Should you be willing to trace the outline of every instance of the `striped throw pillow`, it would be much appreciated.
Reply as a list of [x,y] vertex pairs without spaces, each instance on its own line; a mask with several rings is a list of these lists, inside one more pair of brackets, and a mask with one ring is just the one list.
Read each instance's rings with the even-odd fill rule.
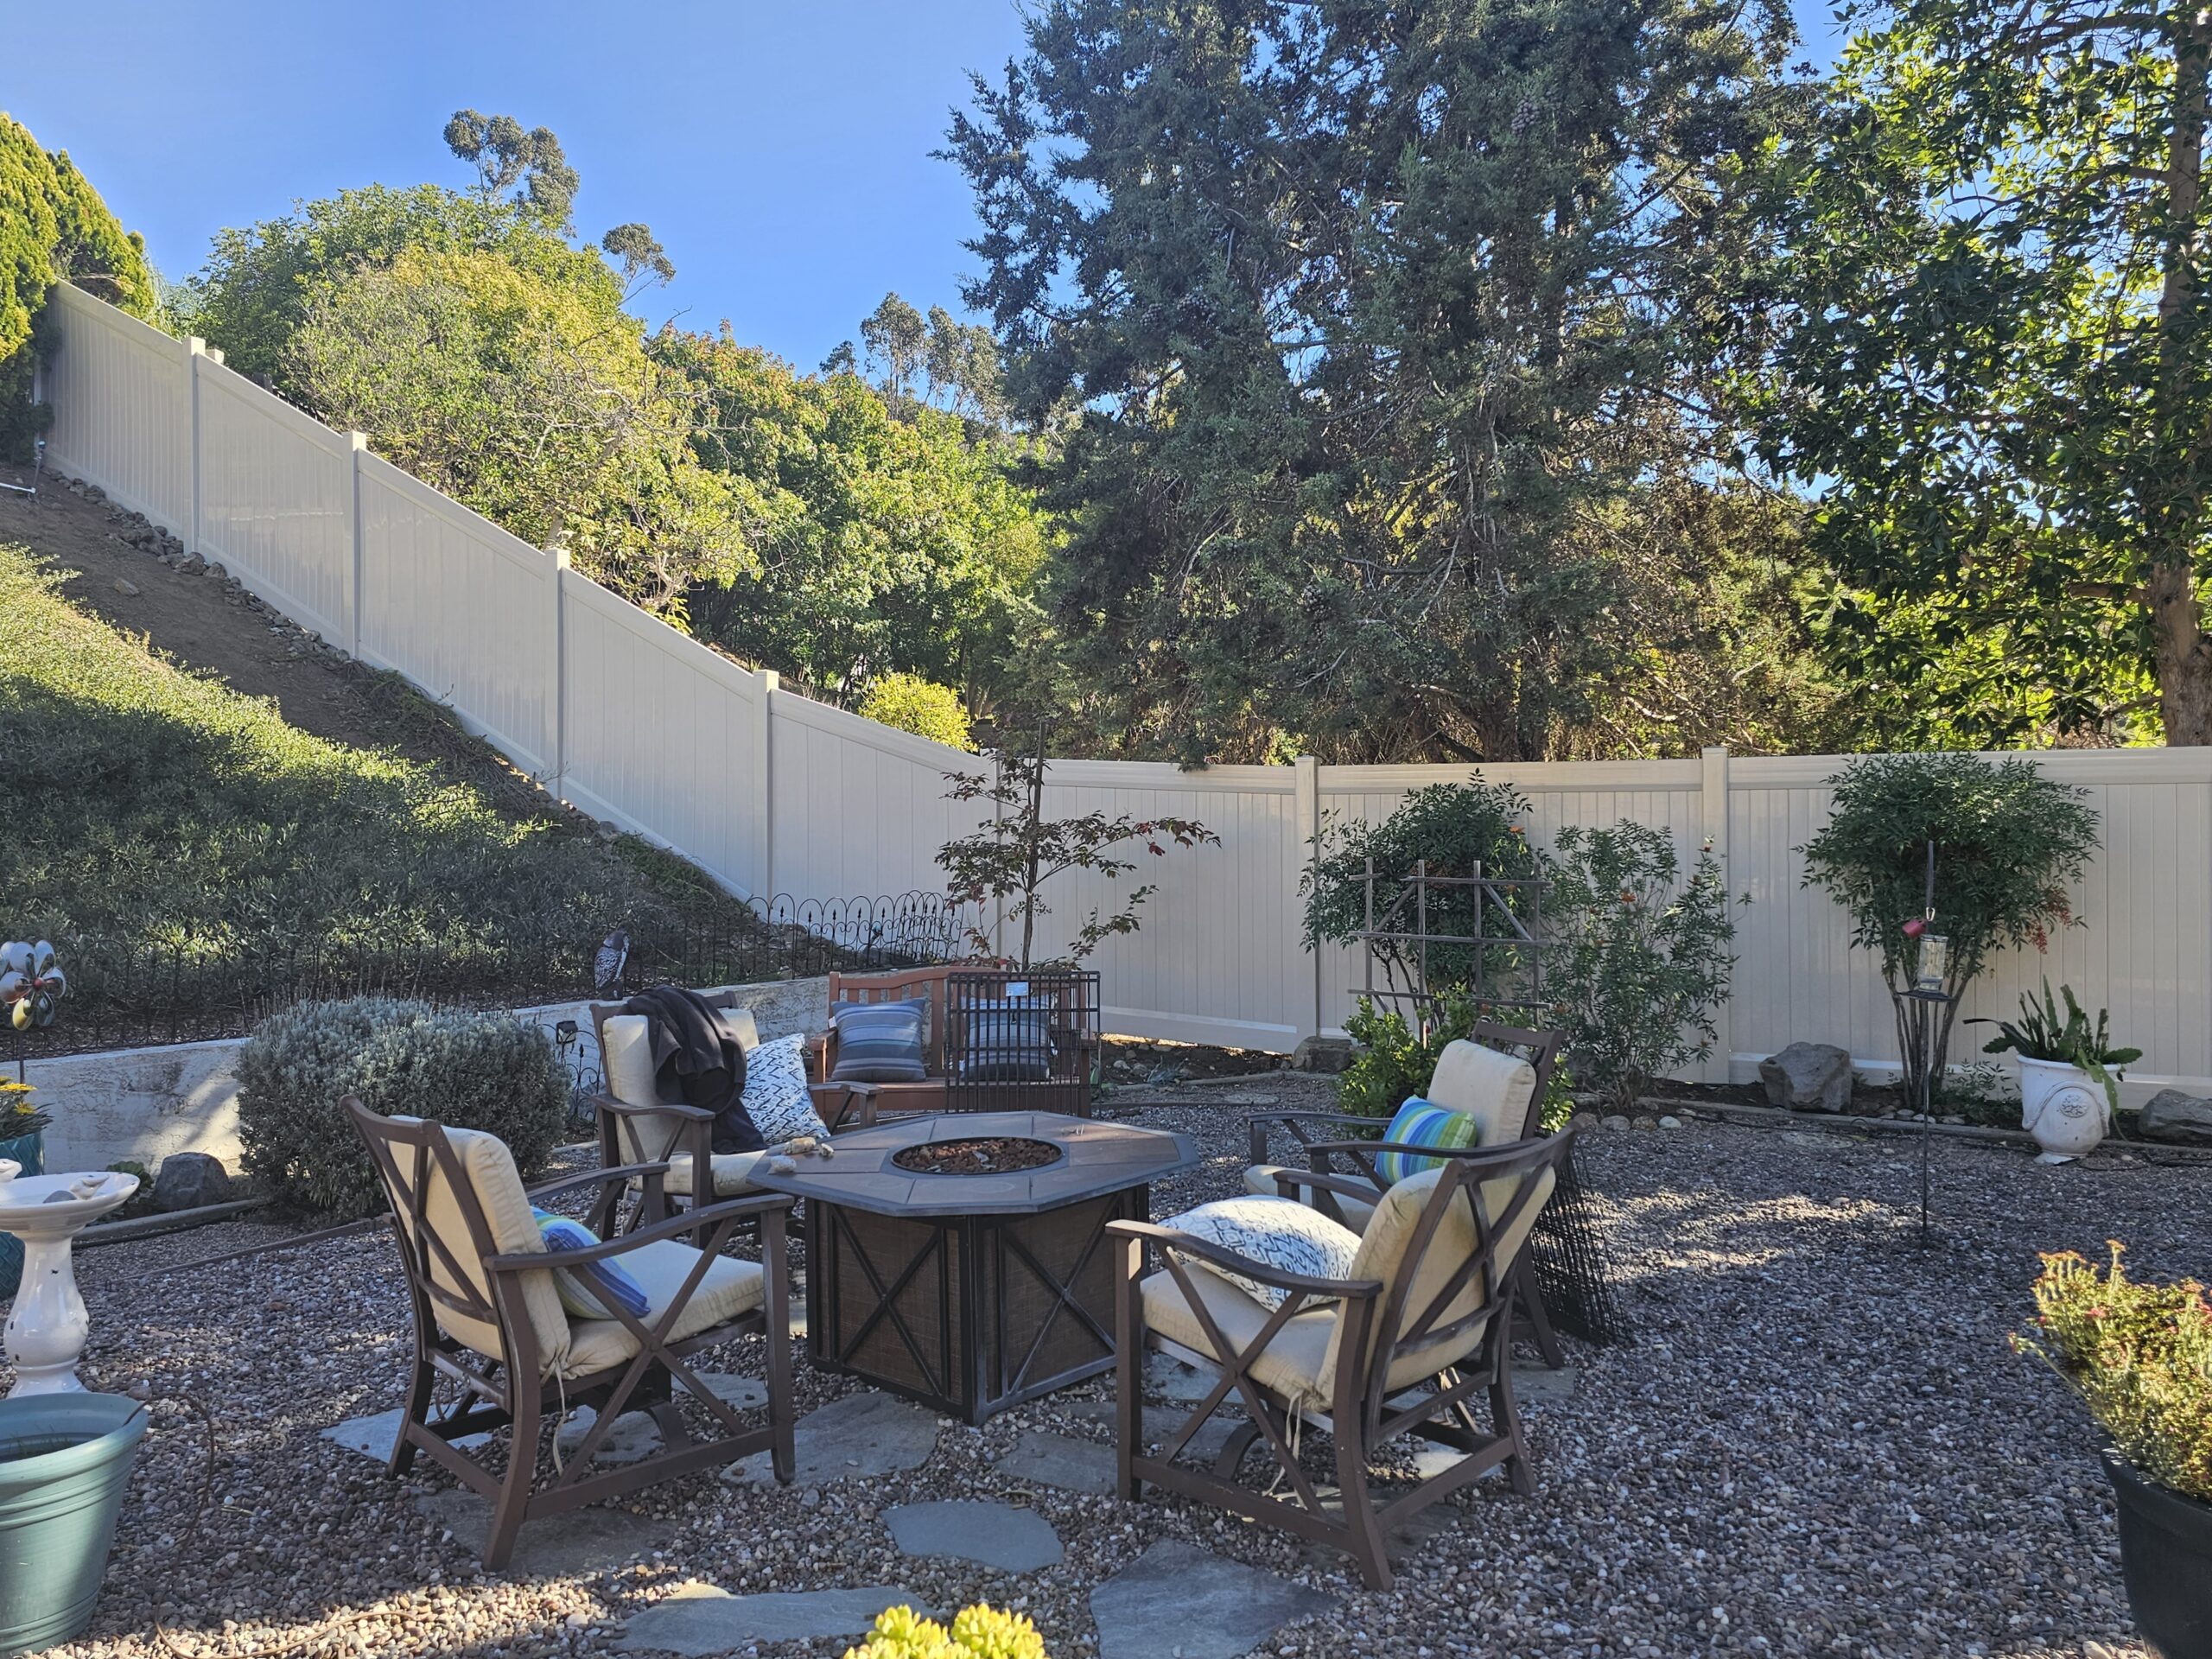
[[[1399,1145],[1465,1149],[1479,1144],[1479,1126],[1473,1117],[1417,1096],[1407,1100],[1394,1116],[1383,1141]],[[1440,1166],[1443,1160],[1408,1153],[1386,1152],[1377,1154],[1377,1170],[1385,1183],[1393,1185],[1411,1176]]]
[[830,1080],[836,1082],[920,1082],[926,1077],[923,1045],[923,1021],[930,1007],[925,998],[867,1004],[840,1002],[832,1006],[831,1019],[837,1035],[837,1059]]
[[[587,1319],[609,1319],[615,1317],[607,1304],[617,1304],[636,1318],[645,1318],[651,1311],[650,1297],[634,1277],[615,1262],[601,1261],[571,1268],[554,1268],[555,1285],[562,1307],[574,1317]],[[533,1208],[532,1212],[549,1254],[589,1249],[602,1241],[581,1222]]]

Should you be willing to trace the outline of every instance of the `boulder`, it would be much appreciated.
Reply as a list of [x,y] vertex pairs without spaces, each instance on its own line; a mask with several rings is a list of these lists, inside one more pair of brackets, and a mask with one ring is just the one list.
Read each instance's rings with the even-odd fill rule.
[[163,1160],[154,1184],[154,1207],[165,1213],[227,1202],[232,1198],[232,1179],[220,1161],[210,1154],[186,1152],[170,1154]]
[[1349,1039],[1313,1034],[1301,1039],[1294,1053],[1293,1066],[1299,1071],[1325,1074],[1340,1074],[1349,1067],[1357,1051]]
[[2176,1144],[2212,1146],[2212,1101],[2170,1088],[2157,1094],[2143,1107],[2139,1122],[2139,1131],[2146,1139]]
[[1808,1109],[1840,1114],[1848,1109],[1853,1083],[1850,1052],[1834,1045],[1794,1042],[1759,1064],[1758,1069],[1770,1105],[1794,1109]]

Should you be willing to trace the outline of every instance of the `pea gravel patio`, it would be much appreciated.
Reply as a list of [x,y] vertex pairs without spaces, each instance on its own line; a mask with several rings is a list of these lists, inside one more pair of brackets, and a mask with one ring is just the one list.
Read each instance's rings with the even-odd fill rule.
[[[163,1270],[271,1236],[239,1224],[85,1252],[79,1267],[95,1328],[86,1373],[95,1387],[147,1391],[158,1402],[92,1636],[60,1655],[571,1654],[614,1649],[630,1621],[660,1599],[899,1586],[940,1611],[985,1598],[1035,1618],[1056,1659],[1102,1653],[1092,1592],[1139,1559],[1238,1562],[1305,1592],[1255,1651],[1286,1656],[1965,1655],[2137,1657],[2118,1580],[2111,1506],[2086,1422],[2048,1375],[2006,1351],[2039,1247],[2096,1249],[2120,1236],[2145,1274],[2212,1272],[2212,1168],[2153,1168],[2113,1154],[2054,1171],[2013,1149],[1939,1144],[1934,1158],[1941,1243],[1920,1250],[1911,1145],[1695,1123],[1591,1134],[1583,1166],[1617,1253],[1633,1344],[1575,1353],[1577,1385],[1531,1408],[1540,1492],[1514,1500],[1493,1482],[1441,1509],[1389,1594],[1366,1592],[1343,1559],[1222,1515],[1151,1497],[1136,1506],[1010,1474],[1000,1465],[1027,1435],[1107,1443],[1103,1381],[1003,1414],[977,1431],[938,1421],[934,1451],[906,1471],[780,1489],[702,1476],[650,1492],[540,1576],[486,1577],[455,1527],[453,1484],[435,1474],[400,1483],[323,1432],[397,1403],[404,1306],[389,1238],[379,1233],[185,1274]],[[1036,1513],[1063,1546],[1058,1563],[1026,1572],[900,1550],[887,1512],[944,1501],[1002,1503]],[[1198,1139],[1203,1163],[1155,1194],[1155,1213],[1234,1190],[1243,1162],[1243,1089],[1203,1090],[1205,1103],[1123,1107]],[[762,1658],[842,1653],[849,1637],[737,1646]],[[862,1391],[799,1369],[801,1413]],[[1263,1083],[1279,1104],[1319,1103],[1325,1083],[1287,1076]],[[703,1362],[719,1373],[759,1375],[759,1343],[734,1344]],[[200,1414],[213,1417],[217,1455],[210,1474]]]

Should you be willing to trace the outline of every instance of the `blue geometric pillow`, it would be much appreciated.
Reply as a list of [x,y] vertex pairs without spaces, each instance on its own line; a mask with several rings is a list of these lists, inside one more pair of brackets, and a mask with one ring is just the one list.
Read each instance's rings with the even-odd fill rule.
[[[553,1270],[556,1294],[564,1310],[578,1319],[608,1319],[616,1317],[601,1298],[618,1305],[634,1317],[644,1318],[651,1310],[650,1298],[633,1276],[614,1262],[585,1263],[573,1269],[557,1267]],[[533,1208],[533,1212],[549,1253],[587,1249],[602,1242],[581,1222]]]
[[[1407,1100],[1395,1115],[1382,1139],[1389,1143],[1461,1150],[1478,1145],[1479,1128],[1475,1118],[1416,1096]],[[1386,1152],[1376,1154],[1378,1172],[1386,1185],[1393,1185],[1413,1175],[1440,1166],[1444,1160],[1407,1153]]]

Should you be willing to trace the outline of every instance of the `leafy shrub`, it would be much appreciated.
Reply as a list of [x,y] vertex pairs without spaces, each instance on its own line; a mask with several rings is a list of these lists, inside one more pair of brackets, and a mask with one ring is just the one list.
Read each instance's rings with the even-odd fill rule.
[[1608,830],[1571,826],[1560,831],[1548,864],[1552,884],[1545,898],[1545,919],[1557,946],[1546,955],[1545,984],[1557,1019],[1568,1031],[1567,1050],[1582,1082],[1602,1093],[1615,1110],[1627,1111],[1649,1080],[1687,1059],[1705,1058],[1717,1035],[1712,1011],[1728,994],[1734,926],[1717,861],[1707,849],[1684,878],[1671,838],[1665,831],[1624,820]]
[[[1426,1092],[1443,1050],[1452,1041],[1470,1037],[1479,1011],[1473,1001],[1464,995],[1448,994],[1440,1000],[1426,1038],[1401,1014],[1394,1010],[1377,1011],[1368,998],[1360,998],[1357,1012],[1346,1021],[1346,1030],[1360,1048],[1338,1079],[1339,1107],[1345,1112],[1388,1120],[1408,1098]],[[1557,1065],[1548,1082],[1539,1125],[1548,1133],[1560,1128],[1572,1114],[1573,1105],[1567,1065]]]
[[857,710],[865,718],[960,750],[974,750],[969,715],[957,691],[917,675],[893,671],[873,680]]
[[375,1214],[385,1199],[365,1147],[339,1103],[352,1093],[378,1114],[423,1116],[453,1127],[487,1130],[507,1143],[525,1179],[543,1169],[558,1139],[570,1083],[545,1032],[507,1015],[438,1008],[426,1002],[373,995],[299,1005],[262,1022],[245,1044],[238,1064],[243,1167],[283,1203],[345,1219]]
[[2148,1478],[2185,1497],[2212,1503],[2212,1309],[2198,1281],[2158,1286],[2130,1281],[2122,1268],[2123,1245],[2113,1240],[2109,1268],[2101,1274],[2075,1251],[2042,1255],[2043,1268],[2033,1287],[2036,1335],[2013,1337],[2015,1349],[2045,1358],[2082,1395],[2093,1416],[2126,1460]]
[[[1380,825],[1357,819],[1326,824],[1317,842],[1315,863],[1300,885],[1306,897],[1305,943],[1351,944],[1367,925],[1367,862],[1375,862],[1375,908],[1378,920],[1424,860],[1432,876],[1467,877],[1479,866],[1484,874],[1504,880],[1541,875],[1541,861],[1524,833],[1528,803],[1510,787],[1476,781],[1463,785],[1436,785],[1415,790]],[[1477,963],[1471,946],[1431,946],[1427,957],[1427,984],[1421,984],[1417,948],[1383,941],[1376,944],[1376,956],[1394,984],[1434,993],[1475,985]],[[1433,934],[1471,936],[1478,931],[1478,898],[1473,888],[1436,887],[1427,893],[1428,931]],[[1482,983],[1493,989],[1503,983],[1517,963],[1510,947],[1491,946],[1482,967]],[[1395,925],[1394,931],[1414,931],[1409,915]],[[1500,920],[1493,914],[1485,933],[1497,932]]]
[[[1910,990],[1919,963],[1916,935],[1906,929],[1924,917],[1929,844],[1936,848],[1935,931],[1948,941],[1945,990],[1955,997],[1977,974],[1991,950],[2031,944],[2043,950],[2052,927],[2075,925],[2065,887],[2079,875],[2098,840],[2098,821],[2076,789],[2049,779],[2027,759],[1992,761],[1967,753],[1859,756],[1829,780],[1834,792],[1830,821],[1800,849],[1806,860],[1805,885],[1823,887],[1852,914],[1853,944],[1878,954],[1891,992]],[[1908,1098],[1916,1098],[1919,1084],[1902,1006],[1897,1014]],[[1956,1001],[1942,1009],[1930,1063],[1942,1077]]]
[[976,1604],[958,1612],[949,1629],[917,1615],[910,1606],[895,1607],[880,1613],[867,1642],[848,1650],[843,1659],[1047,1659],[1041,1637],[1027,1617]]

